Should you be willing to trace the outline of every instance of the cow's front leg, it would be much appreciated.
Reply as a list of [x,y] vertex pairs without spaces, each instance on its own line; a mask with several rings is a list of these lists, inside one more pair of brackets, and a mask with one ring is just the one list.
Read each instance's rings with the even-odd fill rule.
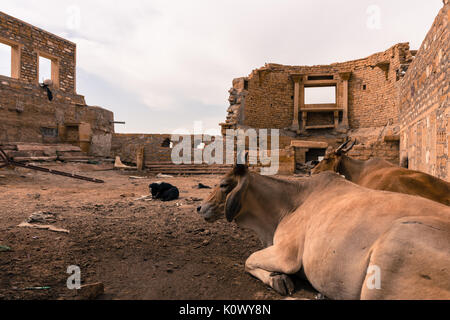
[[272,246],[253,253],[246,261],[245,266],[245,270],[252,275],[259,279],[264,283],[269,286],[282,295],[289,295],[293,293],[295,289],[294,283],[287,274],[293,274],[300,270],[300,263],[289,257],[289,252],[284,251],[275,246]]

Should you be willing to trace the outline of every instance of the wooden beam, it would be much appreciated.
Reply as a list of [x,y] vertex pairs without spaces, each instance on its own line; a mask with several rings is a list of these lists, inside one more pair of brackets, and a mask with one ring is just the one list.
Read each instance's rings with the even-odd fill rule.
[[328,143],[326,142],[317,141],[297,140],[293,140],[291,141],[291,145],[292,147],[303,148],[308,148],[325,149],[328,147]]

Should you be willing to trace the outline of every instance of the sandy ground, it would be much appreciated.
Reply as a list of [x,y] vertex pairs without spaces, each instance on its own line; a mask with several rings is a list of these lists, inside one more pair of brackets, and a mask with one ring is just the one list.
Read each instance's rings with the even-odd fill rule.
[[[244,271],[244,260],[253,252],[262,248],[259,241],[251,231],[240,229],[234,224],[221,220],[212,224],[206,223],[194,210],[211,190],[197,188],[198,182],[214,187],[221,176],[211,175],[164,178],[149,177],[137,180],[128,178],[137,173],[114,171],[98,171],[112,165],[71,164],[48,164],[52,168],[80,174],[105,180],[106,184],[96,184],[24,169],[0,170],[0,245],[10,247],[12,251],[0,251],[0,299],[78,299],[76,293],[66,287],[68,265],[80,266],[82,285],[101,281],[105,287],[105,293],[99,299],[280,299],[284,298]],[[134,200],[148,193],[148,183],[162,180],[174,184],[180,189],[180,200],[169,202]],[[17,226],[36,211],[46,211],[56,214],[58,220],[52,225],[71,231],[67,234]],[[305,281],[296,279],[297,292],[292,297],[313,299],[316,293]],[[43,290],[26,290],[31,287],[51,287]]]

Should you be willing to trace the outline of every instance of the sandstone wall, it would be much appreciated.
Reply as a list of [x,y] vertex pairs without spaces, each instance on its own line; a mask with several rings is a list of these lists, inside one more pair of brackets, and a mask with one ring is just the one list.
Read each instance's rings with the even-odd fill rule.
[[[53,90],[54,97],[52,101],[48,100],[46,92],[37,85],[6,77],[0,76],[0,142],[29,142],[48,143],[67,142],[79,144],[81,138],[78,126],[83,123],[88,125],[88,131],[85,139],[90,145],[88,152],[93,155],[104,156],[109,155],[110,141],[114,129],[112,112],[99,107],[86,106],[83,96],[67,94],[59,90]],[[73,127],[74,132],[70,131]]]
[[348,137],[353,140],[357,139],[357,144],[349,151],[348,155],[355,159],[364,160],[368,160],[372,158],[380,158],[388,161],[396,165],[400,165],[399,150],[399,138],[398,134],[399,126],[384,126],[386,127],[365,128],[352,130],[348,133]]
[[145,162],[171,162],[171,154],[172,150],[169,145],[163,146],[164,141],[171,138],[171,134],[121,134],[115,133],[112,138],[111,151],[111,157],[120,156],[122,161],[130,163],[136,163],[136,153],[139,146],[144,146],[144,156]]
[[401,141],[400,146],[401,158],[408,158],[409,168],[426,172],[450,181],[450,163],[449,158],[450,128],[449,86],[450,82],[449,63],[450,42],[449,27],[450,6],[446,0],[444,6],[438,15],[401,83],[399,88],[400,110],[400,123]]
[[[239,126],[247,126],[255,128],[286,128],[292,125],[294,105],[294,86],[289,74],[303,74],[334,75],[337,80],[340,72],[352,72],[348,85],[348,117],[350,129],[383,126],[389,122],[398,124],[398,102],[396,90],[396,85],[408,65],[412,60],[412,55],[408,43],[400,43],[383,52],[374,54],[366,58],[347,62],[328,65],[310,66],[288,66],[276,64],[267,64],[263,67],[255,70],[247,77],[234,79],[230,92],[230,105],[228,117],[222,128],[229,128]],[[325,114],[315,114],[315,120],[319,125],[324,117],[330,117]],[[343,98],[343,90],[338,88],[336,99],[341,102]]]
[[39,56],[50,58],[58,64],[59,68],[59,83],[54,83],[61,91],[72,94],[75,93],[76,44],[52,34],[6,14],[0,11],[0,42],[19,48],[19,61],[18,65],[19,73],[17,78],[23,81],[33,84],[36,84],[43,79],[38,79],[38,66]]

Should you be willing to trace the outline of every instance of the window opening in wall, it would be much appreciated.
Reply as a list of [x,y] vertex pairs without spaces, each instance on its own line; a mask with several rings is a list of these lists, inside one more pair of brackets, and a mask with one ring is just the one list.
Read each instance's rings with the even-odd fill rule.
[[54,138],[58,137],[58,130],[57,128],[53,128],[41,127],[40,130],[42,135],[46,137],[54,137]]
[[43,83],[45,81],[43,80],[52,79],[53,81],[52,76],[52,69],[51,71],[52,65],[52,61],[49,59],[39,56],[39,82]]
[[1,43],[0,44],[0,75],[11,77],[12,70],[11,69],[11,63],[12,47],[8,45]]
[[248,90],[248,80],[244,80],[244,90]]
[[161,145],[161,147],[172,148],[172,143],[169,138],[168,138],[164,139],[164,140]]
[[365,85],[363,85],[362,88],[364,90],[366,90],[367,86]]
[[324,87],[305,87],[305,104],[335,104],[336,102],[336,87],[334,86],[326,86]]
[[317,149],[311,148],[313,149],[309,149],[308,152],[306,152],[305,158],[306,162],[313,161],[321,161],[320,159],[324,160],[322,159],[324,158],[326,151],[326,149]]

